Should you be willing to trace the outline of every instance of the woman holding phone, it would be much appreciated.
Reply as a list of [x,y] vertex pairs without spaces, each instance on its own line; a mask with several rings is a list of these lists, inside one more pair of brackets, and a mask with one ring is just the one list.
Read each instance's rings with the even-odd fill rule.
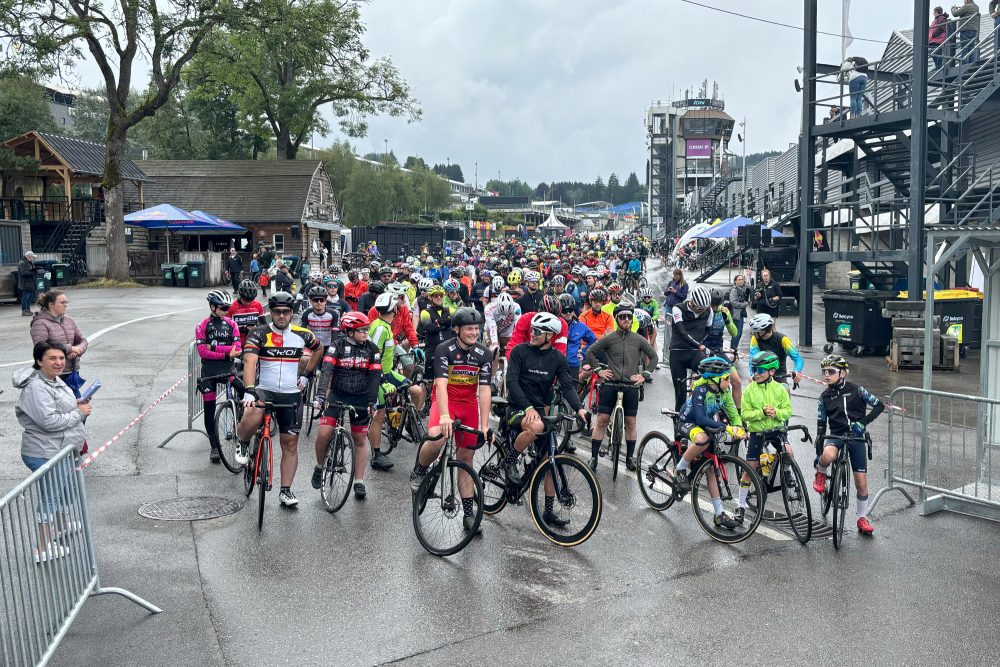
[[39,296],[38,303],[40,310],[34,314],[30,327],[32,342],[36,344],[45,341],[49,341],[62,344],[66,349],[66,362],[64,371],[61,377],[78,399],[80,395],[80,389],[85,382],[79,373],[81,356],[87,351],[88,342],[73,319],[67,315],[69,300],[65,293],[59,290],[51,290]]

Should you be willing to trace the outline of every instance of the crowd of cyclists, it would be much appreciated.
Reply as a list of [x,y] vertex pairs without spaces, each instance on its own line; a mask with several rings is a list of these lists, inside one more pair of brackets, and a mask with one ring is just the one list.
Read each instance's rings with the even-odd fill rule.
[[[519,483],[518,460],[544,430],[542,417],[562,401],[583,420],[593,418],[588,466],[596,472],[619,388],[624,383],[625,466],[636,471],[637,417],[642,385],[653,381],[657,364],[668,365],[675,398],[677,436],[689,443],[673,472],[680,493],[689,488],[688,469],[715,442],[707,433],[723,429],[734,439],[748,438],[746,461],[756,469],[762,448],[761,434],[787,422],[792,412],[786,381],[800,382],[805,362],[789,338],[778,330],[771,315],[760,312],[745,322],[750,331],[748,387],[741,386],[737,353],[724,345],[724,333],[738,337],[726,293],[703,286],[690,287],[684,299],[669,307],[671,292],[656,294],[646,281],[646,264],[655,246],[637,232],[615,238],[572,236],[553,240],[518,238],[469,241],[445,255],[421,254],[350,269],[344,274],[312,270],[299,286],[273,291],[261,304],[256,280],[242,280],[235,295],[219,289],[208,293],[209,315],[194,332],[204,379],[230,374],[243,396],[235,463],[248,463],[252,438],[263,420],[263,403],[274,404],[281,451],[279,501],[291,509],[299,502],[293,490],[305,394],[318,417],[312,487],[321,488],[325,454],[344,406],[349,406],[355,458],[353,492],[359,501],[368,495],[367,470],[388,471],[395,465],[381,448],[387,405],[401,391],[427,419],[427,436],[455,437],[458,458],[471,465],[474,450],[489,430],[492,399],[502,396],[513,445],[503,459],[503,472],[512,483]],[[832,354],[820,363],[826,388],[818,404],[818,429],[840,439],[816,453],[814,488],[821,493],[839,446],[848,447],[857,489],[857,527],[865,535],[874,531],[867,517],[865,427],[882,411],[882,404],[870,392],[847,381],[848,363]],[[212,463],[220,462],[220,444],[215,421],[217,383],[205,380],[200,384]],[[409,476],[415,494],[439,453],[442,438],[423,443]],[[712,499],[717,527],[733,528],[743,520],[748,485],[742,487],[734,517],[724,512],[716,490]],[[467,531],[476,530],[471,499],[461,493]],[[666,360],[657,353],[657,324],[664,322]],[[563,520],[551,513],[553,498],[545,496],[546,521],[558,526]],[[590,406],[581,400],[593,379],[597,388]],[[455,421],[480,433],[454,431]]]

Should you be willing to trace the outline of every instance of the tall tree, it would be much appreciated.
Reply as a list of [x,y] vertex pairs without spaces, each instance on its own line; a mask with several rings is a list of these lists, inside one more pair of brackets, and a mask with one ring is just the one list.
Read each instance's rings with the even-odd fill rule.
[[345,223],[350,226],[372,226],[387,219],[394,201],[394,190],[389,180],[382,175],[383,170],[367,163],[359,163],[352,171],[344,196]]
[[627,178],[623,186],[623,201],[645,201],[647,198],[645,188],[640,184],[635,172],[631,172]]
[[353,149],[347,141],[336,141],[328,150],[324,151],[322,157],[332,184],[332,190],[339,219],[343,220],[345,215],[345,193],[350,183],[352,174],[356,167],[361,164],[355,157]]
[[419,111],[407,85],[389,58],[372,60],[363,42],[365,27],[361,19],[359,2],[350,0],[250,0],[246,9],[234,12],[226,29],[213,37],[200,58],[200,64],[212,70],[216,80],[227,84],[234,93],[233,101],[245,110],[262,110],[275,139],[278,159],[294,159],[300,147],[314,132],[325,136],[329,129],[319,112],[320,107],[330,104],[344,131],[351,137],[364,136],[367,130],[366,118],[374,114],[406,115],[415,120],[419,117]]
[[606,191],[607,193],[607,200],[614,204],[618,204],[622,203],[622,190],[616,173],[612,172],[608,179]]
[[[108,262],[106,276],[117,279],[128,279],[128,259],[124,235],[122,165],[125,158],[128,132],[145,118],[151,116],[166,103],[180,79],[182,68],[198,51],[206,37],[223,19],[222,3],[232,0],[173,0],[162,5],[156,0],[109,0],[103,3],[84,0],[4,0],[0,18],[0,37],[7,37],[7,65],[24,71],[55,71],[82,58],[85,47],[103,80],[103,91],[109,107],[105,140],[107,150],[103,180],[106,203]],[[144,60],[151,74],[152,84],[143,95],[133,95],[131,87],[138,60]]]
[[421,157],[417,156],[408,156],[404,164],[404,168],[409,169],[429,169],[426,163]]
[[[52,117],[44,89],[28,77],[11,76],[0,78],[0,142],[32,130],[47,132],[55,131],[56,126]],[[10,149],[0,148],[0,170],[9,171],[30,170],[38,166],[33,158],[19,158]],[[0,181],[0,197],[5,194],[5,183]],[[6,181],[6,174],[2,174],[3,180]]]

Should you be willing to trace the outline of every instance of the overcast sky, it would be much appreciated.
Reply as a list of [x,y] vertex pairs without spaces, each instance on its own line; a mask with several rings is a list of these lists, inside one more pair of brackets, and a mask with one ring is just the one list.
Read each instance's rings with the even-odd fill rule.
[[[792,84],[802,60],[802,31],[757,22],[673,0],[562,0],[375,0],[364,9],[372,55],[390,55],[424,109],[421,122],[410,124],[394,118],[373,118],[369,136],[354,142],[360,152],[383,151],[384,139],[399,158],[418,153],[429,162],[459,162],[470,183],[478,160],[480,185],[500,172],[504,180],[517,176],[533,185],[540,181],[590,180],[616,172],[622,180],[632,170],[643,180],[645,165],[645,111],[652,100],[680,98],[686,86],[696,90],[703,79],[718,80],[729,113],[738,121],[747,116],[747,152],[786,148],[798,135],[801,101]],[[900,0],[853,0],[850,25],[853,36],[886,41],[893,30],[913,25],[913,3]],[[698,0],[705,4],[799,26],[803,23],[801,0]],[[841,0],[820,0],[819,30],[840,34]],[[840,62],[840,38],[820,36],[820,62]],[[848,54],[879,59],[885,45],[855,41]],[[734,141],[730,149],[738,153],[743,149]]]

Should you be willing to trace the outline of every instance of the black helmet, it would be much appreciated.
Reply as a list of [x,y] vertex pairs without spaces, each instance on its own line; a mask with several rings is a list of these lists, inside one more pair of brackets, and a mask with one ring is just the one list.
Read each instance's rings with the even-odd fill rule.
[[559,299],[563,312],[570,312],[575,310],[576,302],[574,298],[571,294],[566,293],[562,293],[559,297]]
[[244,279],[238,284],[238,295],[246,300],[255,299],[258,293],[258,286],[252,280]]
[[377,280],[369,283],[368,286],[368,291],[371,295],[376,296],[385,292],[386,288],[385,284],[382,282]]
[[593,301],[595,300],[606,301],[608,296],[606,291],[602,288],[596,288],[591,290],[589,294],[589,300]]
[[207,295],[206,299],[211,306],[216,306],[229,307],[232,303],[232,298],[228,291],[222,290],[213,290]]
[[830,354],[823,358],[820,365],[823,368],[831,367],[847,371],[849,367],[848,361],[843,356],[836,354]]
[[294,310],[296,306],[296,300],[289,292],[280,291],[272,294],[268,300],[268,307],[271,311],[276,308],[286,307]]
[[325,288],[319,285],[314,286],[309,288],[306,294],[310,299],[315,298],[319,298],[321,297],[325,299],[327,298],[327,292]]
[[714,309],[722,305],[723,301],[723,295],[721,291],[713,288],[711,298],[711,304]]
[[553,295],[544,295],[540,305],[540,311],[551,313],[556,315],[560,315],[562,311],[562,305],[559,298]]
[[358,271],[356,269],[352,269],[348,271],[347,276],[349,280],[354,280],[354,279],[359,277]]
[[459,327],[471,325],[482,325],[484,319],[482,314],[474,308],[468,307],[463,307],[456,310],[452,317],[452,326]]

